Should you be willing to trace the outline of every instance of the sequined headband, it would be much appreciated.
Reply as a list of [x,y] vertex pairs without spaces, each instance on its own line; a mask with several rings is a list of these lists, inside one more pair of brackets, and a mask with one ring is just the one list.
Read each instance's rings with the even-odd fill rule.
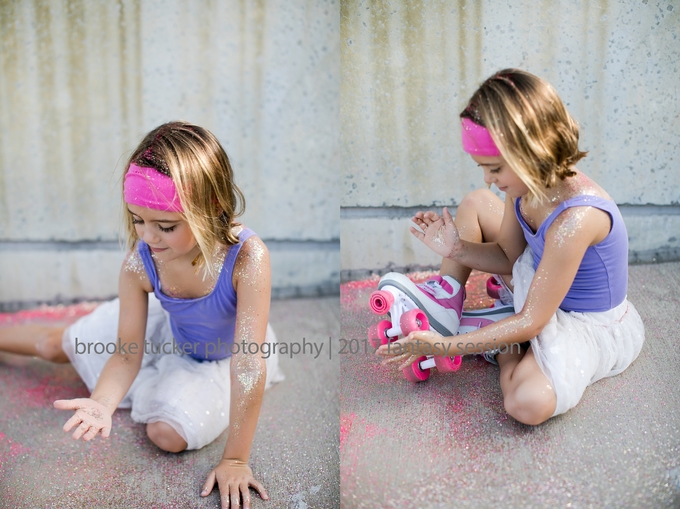
[[462,142],[464,151],[472,155],[493,157],[502,155],[501,154],[487,129],[477,124],[468,118],[462,118]]
[[184,212],[174,183],[171,178],[150,167],[141,167],[131,163],[129,169],[124,178],[124,199],[126,203],[163,211],[176,212]]

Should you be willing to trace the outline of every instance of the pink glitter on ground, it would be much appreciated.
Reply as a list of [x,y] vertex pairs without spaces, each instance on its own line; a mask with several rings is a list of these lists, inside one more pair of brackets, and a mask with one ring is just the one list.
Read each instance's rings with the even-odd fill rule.
[[340,415],[340,447],[342,448],[344,442],[347,436],[351,430],[353,422],[356,417],[356,413],[352,413],[348,415]]
[[352,281],[348,282],[341,285],[341,289],[350,290],[355,290],[376,287],[376,289],[380,278],[376,275],[374,275],[364,280]]
[[3,456],[8,453],[11,458],[15,458],[20,455],[27,454],[31,452],[31,450],[20,443],[9,439],[2,433],[0,433],[0,455]]
[[372,439],[382,434],[387,432],[387,429],[367,422],[365,430],[365,437],[368,439]]
[[36,386],[26,389],[21,393],[22,401],[27,407],[40,407],[51,406],[54,401],[58,399],[70,399],[80,397],[89,397],[89,393],[83,385],[82,390],[76,390],[77,394],[74,395],[74,390],[73,386],[65,385],[56,383],[53,377],[49,376],[41,379]]
[[7,326],[40,322],[72,322],[92,312],[100,303],[98,302],[85,302],[68,306],[61,305],[53,306],[42,306],[36,309],[26,310],[13,313],[0,313],[0,326]]
[[348,415],[340,415],[340,447],[342,448],[344,442],[350,433],[355,422],[360,423],[364,428],[364,433],[360,436],[361,441],[368,439],[372,439],[381,434],[385,433],[388,430],[386,429],[367,422],[363,417],[357,420],[357,416],[354,412]]

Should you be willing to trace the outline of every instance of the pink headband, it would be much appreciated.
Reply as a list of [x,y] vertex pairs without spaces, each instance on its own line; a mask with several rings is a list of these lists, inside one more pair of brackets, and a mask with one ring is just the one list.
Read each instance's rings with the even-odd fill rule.
[[176,212],[184,212],[179,199],[175,185],[171,178],[150,167],[140,167],[133,163],[131,163],[124,179],[124,198],[126,203],[163,211]]
[[462,118],[462,142],[464,151],[472,155],[493,157],[498,156],[502,156],[494,142],[489,132],[486,128],[475,123],[468,118]]

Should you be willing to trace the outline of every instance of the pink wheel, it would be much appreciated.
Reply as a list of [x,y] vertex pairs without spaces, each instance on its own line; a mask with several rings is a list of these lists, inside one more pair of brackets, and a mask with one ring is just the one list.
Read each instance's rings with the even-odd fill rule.
[[422,331],[429,330],[429,322],[427,317],[423,311],[419,309],[414,309],[403,314],[400,319],[400,325],[403,335],[407,336],[410,332],[424,330]]
[[487,281],[487,293],[492,299],[499,300],[500,298],[499,292],[502,287],[500,283],[496,280],[495,276],[491,276]]
[[448,357],[436,356],[434,358],[436,367],[438,371],[444,373],[453,372],[457,371],[460,367],[462,363],[462,356]]
[[416,383],[424,381],[428,379],[430,374],[429,370],[422,370],[418,364],[428,358],[425,356],[421,356],[418,360],[414,362],[408,367],[403,370],[403,373],[406,379],[412,382]]
[[389,320],[383,320],[377,324],[371,326],[368,330],[368,339],[372,347],[376,349],[383,344],[387,344],[389,340],[394,340],[397,338],[391,338],[387,335],[387,331],[393,326]]
[[371,309],[374,313],[379,315],[386,314],[394,302],[394,296],[387,291],[383,290],[377,290],[372,293],[369,300],[369,304]]
[[368,340],[372,347],[376,350],[380,345],[380,340],[379,335],[377,332],[377,324],[369,326],[367,333]]

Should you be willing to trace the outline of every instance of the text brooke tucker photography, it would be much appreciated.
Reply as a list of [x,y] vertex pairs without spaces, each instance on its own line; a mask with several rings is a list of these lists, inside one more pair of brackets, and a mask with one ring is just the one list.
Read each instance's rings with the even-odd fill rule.
[[[142,347],[144,353],[159,355],[190,355],[196,358],[203,356],[207,359],[214,355],[222,353],[226,356],[240,354],[259,355],[265,359],[277,353],[282,356],[312,355],[314,359],[318,359],[324,350],[325,342],[308,341],[302,337],[302,341],[267,343],[258,344],[253,342],[223,342],[219,338],[214,342],[192,342],[178,343],[173,337],[172,342],[157,343],[144,340]],[[84,342],[75,337],[75,355],[94,354],[100,355],[105,354],[137,355],[140,351],[140,344],[123,342],[119,339],[117,343]],[[329,336],[328,341],[329,360],[331,357],[331,339]]]

